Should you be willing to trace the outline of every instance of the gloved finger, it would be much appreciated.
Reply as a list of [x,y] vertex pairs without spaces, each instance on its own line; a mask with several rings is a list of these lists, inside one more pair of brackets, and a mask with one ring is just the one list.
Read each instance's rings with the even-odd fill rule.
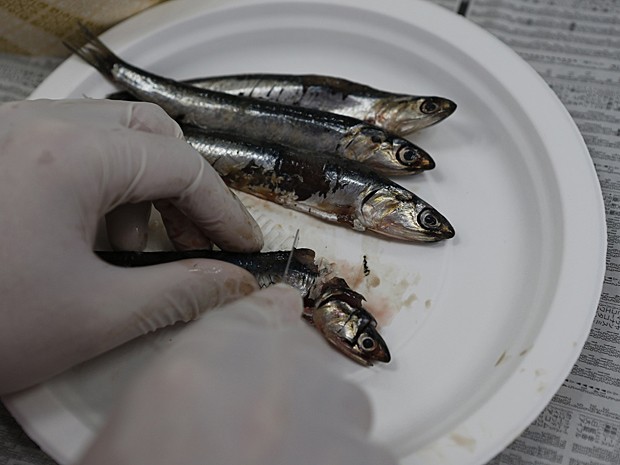
[[[244,463],[229,461],[217,462],[206,444],[208,437],[208,424],[217,424],[218,420],[205,414],[204,406],[209,402],[217,402],[205,388],[207,381],[202,365],[193,360],[178,360],[173,363],[158,363],[155,370],[150,363],[146,374],[141,373],[119,399],[100,431],[79,461],[79,465],[185,464],[211,463],[222,465]],[[236,442],[230,436],[226,442]]]
[[131,251],[143,251],[146,246],[148,237],[148,222],[150,217],[151,207],[151,202],[140,202],[137,203],[121,205],[107,214],[105,220],[108,240],[112,248],[116,250]]
[[[303,378],[294,376],[285,388],[306,394],[295,399],[294,406],[289,407],[291,415],[313,418],[318,422],[349,422],[348,431],[367,433],[371,424],[371,409],[365,394],[358,388],[330,372],[334,367],[331,363],[335,353],[330,345],[308,324],[301,318],[303,307],[299,291],[287,285],[279,284],[250,295],[209,313],[185,329],[174,342],[172,357],[185,359],[198,356],[209,370],[227,372],[233,366],[235,372],[254,380],[254,386],[258,396],[262,386],[266,388],[264,395],[266,399],[283,399],[282,395],[269,379],[274,380],[292,370],[304,374]],[[223,383],[240,384],[241,380],[227,378],[227,374],[217,374]],[[321,399],[320,405],[316,403],[316,399]]]
[[207,249],[212,249],[212,243],[206,235],[199,229],[182,213],[169,201],[158,201],[154,202],[154,206],[160,213],[168,237],[175,247],[176,250]]
[[45,111],[53,111],[55,119],[76,120],[83,124],[97,125],[102,128],[113,126],[118,126],[151,133],[156,133],[181,138],[182,131],[177,123],[159,106],[148,102],[130,102],[96,99],[69,99],[56,101],[44,100],[34,100],[35,104],[40,101]]
[[[147,200],[168,199],[191,220],[193,224],[222,249],[234,251],[256,251],[262,248],[263,242],[260,228],[238,199],[224,183],[212,167],[192,148],[183,140],[157,135],[125,130],[115,132],[113,137],[107,135],[101,144],[108,144],[106,151],[98,155],[101,168],[94,176],[99,178],[102,206],[108,211],[124,203],[134,203]],[[99,132],[94,137],[101,136]]]
[[[249,464],[260,465],[311,465],[322,464],[345,465],[396,465],[397,461],[386,449],[373,443],[363,434],[351,434],[345,422],[329,423],[331,419],[299,416],[296,410],[289,410],[291,398],[296,400],[295,391],[289,386],[279,393],[279,388],[291,378],[281,375],[275,390],[280,397],[267,402],[253,391],[256,379],[248,377],[241,384],[229,384],[230,379],[206,369],[197,357],[163,361],[157,360],[131,385],[113,411],[101,431],[80,462],[82,465],[154,463],[179,463],[179,457],[183,457],[183,463],[202,463],[207,456],[210,463],[225,465]],[[324,400],[309,393],[301,392],[318,406]],[[315,381],[300,370],[296,375],[309,383]],[[235,369],[234,365],[222,374],[233,373]]]
[[[358,386],[339,376],[336,369],[337,365],[330,363],[334,356],[340,356],[333,351],[326,341],[322,341],[322,354],[310,355],[305,345],[300,345],[296,349],[300,351],[298,364],[300,372],[304,372],[304,377],[295,381],[306,385],[293,388],[305,394],[296,398],[291,415],[307,418],[309,424],[325,424],[324,428],[327,434],[335,428],[340,430],[341,434],[345,432],[350,438],[358,438],[366,436],[371,428],[373,415],[369,399],[365,392]],[[306,432],[301,424],[299,435],[304,436]],[[331,371],[331,379],[325,374],[327,370]],[[310,379],[322,380],[316,383],[309,382]]]
[[11,392],[39,382],[148,332],[182,321],[189,321],[207,310],[224,304],[256,290],[258,286],[252,275],[240,268],[230,264],[213,260],[189,260],[148,267],[129,269],[114,267],[99,260],[94,256],[87,266],[64,270],[54,277],[56,286],[40,297],[42,302],[55,302],[54,307],[43,313],[21,313],[15,316],[15,327],[45,327],[46,331],[28,343],[24,356],[30,363],[23,364],[21,358],[5,363],[14,375],[1,381],[3,392]]
[[314,331],[304,331],[311,328],[302,320],[303,302],[299,290],[284,284],[276,284],[246,297],[207,315],[194,325],[186,330],[179,342],[188,342],[194,339],[204,341],[205,334],[213,334],[214,339],[220,333],[225,339],[227,332],[238,333],[247,331],[255,333],[259,330],[278,330],[283,331],[293,328],[300,328],[304,330],[299,337],[303,339],[309,338],[310,341],[315,341],[318,337]]
[[[395,464],[387,452],[368,441],[367,434],[370,420],[368,399],[360,389],[328,370],[324,359],[295,343],[304,332],[289,317],[294,314],[298,323],[299,296],[289,288],[279,286],[258,292],[206,315],[186,328],[164,354],[152,362],[126,393],[82,463],[88,465],[103,463],[163,463],[173,462],[182,454],[191,464],[208,456],[211,462],[221,464],[251,464],[270,465],[331,463],[336,464]],[[120,442],[126,444],[121,457],[111,453]],[[161,436],[168,440],[162,446]]]
[[287,348],[275,358],[286,358],[288,352],[304,352],[300,359],[321,359],[327,361],[334,357],[333,349],[315,329],[301,318],[304,307],[299,290],[285,284],[276,284],[207,314],[184,330],[182,336],[175,341],[176,353],[185,350],[189,353],[200,353],[211,350],[205,347],[219,347],[229,353],[230,357],[234,358],[237,351],[242,351],[237,356],[241,364],[252,365],[255,354],[245,354],[245,347],[254,344],[262,346],[273,343]]
[[[130,269],[121,269],[104,264],[107,273],[101,275],[107,284],[101,287],[101,295],[92,292],[90,298],[105,301],[105,324],[100,327],[99,332],[109,338],[107,342],[113,347],[135,337],[178,322],[187,322],[195,319],[206,311],[219,307],[249,294],[258,289],[258,285],[254,277],[244,269],[228,263],[215,260],[196,259],[180,261],[161,265]],[[93,315],[85,315],[81,318],[93,318]]]

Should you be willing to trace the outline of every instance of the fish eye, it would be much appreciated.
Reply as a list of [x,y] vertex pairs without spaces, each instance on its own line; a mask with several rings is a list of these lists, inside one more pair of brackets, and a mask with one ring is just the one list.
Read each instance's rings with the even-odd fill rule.
[[439,110],[439,106],[434,100],[428,99],[422,103],[422,104],[420,108],[421,111],[426,114],[430,114],[434,113]]
[[359,346],[366,352],[370,352],[376,349],[377,345],[376,341],[372,338],[370,336],[364,335],[362,336],[361,336],[358,342]]
[[398,150],[396,154],[398,161],[405,165],[408,165],[414,163],[418,157],[415,151],[408,147],[403,147]]
[[433,211],[429,209],[425,209],[418,215],[418,219],[420,223],[424,228],[434,230],[432,229],[437,229],[441,226],[441,222],[437,215]]

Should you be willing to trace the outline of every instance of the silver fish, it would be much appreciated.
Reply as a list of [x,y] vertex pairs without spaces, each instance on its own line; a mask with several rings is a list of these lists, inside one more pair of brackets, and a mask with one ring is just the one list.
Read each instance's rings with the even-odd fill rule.
[[377,331],[377,322],[373,316],[362,307],[364,297],[351,289],[343,279],[335,277],[326,282],[322,285],[316,303],[308,316],[305,311],[304,315],[333,346],[359,363],[369,365],[368,361],[377,361],[388,362],[391,358],[388,348],[383,339]]
[[378,173],[353,160],[319,154],[308,155],[303,151],[270,144],[256,145],[233,136],[208,133],[201,129],[189,126],[183,126],[185,138],[215,169],[230,187],[331,222],[347,225],[358,231],[370,230],[381,235],[402,240],[431,242],[451,238],[456,233],[449,221],[434,208],[412,192]]
[[89,42],[81,48],[66,44],[74,52],[116,85],[130,92],[140,100],[156,103],[180,123],[191,124],[216,131],[233,132],[259,143],[272,142],[294,147],[310,148],[314,151],[332,154],[361,161],[384,174],[393,175],[411,174],[434,168],[435,163],[427,152],[407,140],[356,119],[332,113],[292,106],[202,89],[149,73],[123,61],[87,30],[83,29]]
[[343,354],[362,365],[371,366],[375,362],[387,363],[392,359],[386,343],[377,329],[377,321],[363,306],[364,297],[350,288],[345,280],[334,276],[328,266],[315,263],[315,252],[310,249],[294,249],[292,254],[288,251],[245,254],[203,250],[149,252],[123,252],[101,251],[96,252],[99,257],[108,263],[118,266],[129,267],[147,266],[181,260],[204,258],[220,260],[240,266],[254,275],[262,288],[283,281],[285,272],[288,268],[288,276],[286,282],[299,290],[304,300],[305,308],[302,317],[319,331],[327,341]]
[[[352,117],[375,125],[395,134],[405,137],[417,131],[438,123],[452,114],[457,108],[456,103],[444,97],[434,96],[419,96],[387,92],[342,78],[320,75],[259,74],[228,75],[198,78],[180,81],[193,86],[234,95],[257,98],[284,104],[316,109]],[[133,100],[132,95],[127,92],[118,92],[107,96],[107,98],[121,100]]]

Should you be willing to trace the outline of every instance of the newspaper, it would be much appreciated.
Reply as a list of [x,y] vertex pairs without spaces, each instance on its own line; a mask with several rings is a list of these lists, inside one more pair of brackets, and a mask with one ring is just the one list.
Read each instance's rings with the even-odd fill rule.
[[478,0],[474,2],[437,2],[451,9],[465,11],[467,17],[506,43],[539,72],[570,112],[585,140],[596,168],[602,188],[606,209],[609,239],[607,268],[602,294],[593,326],[585,347],[567,379],[546,408],[533,424],[503,452],[492,461],[492,465],[547,464],[576,465],[620,464],[620,244],[618,238],[620,217],[620,2],[609,0]]
[[[620,464],[620,247],[618,235],[620,231],[620,0],[433,0],[437,4],[463,15],[487,30],[509,45],[538,71],[563,102],[576,122],[587,144],[600,179],[606,206],[609,242],[607,270],[601,299],[591,332],[583,351],[568,378],[542,413],[512,444],[492,460],[490,464],[583,465]],[[35,58],[20,58],[0,54],[0,101],[24,98],[58,63],[57,59]],[[28,439],[0,404],[0,464],[44,465],[55,464]]]
[[95,1],[73,0],[1,0],[0,5],[0,53],[10,53],[34,56],[68,57],[71,53],[62,41],[83,42],[79,27],[80,23],[99,34],[120,21],[164,0],[99,0]]
[[47,57],[30,57],[0,53],[0,102],[24,99],[30,95],[35,88],[63,61],[59,58]]
[[437,2],[456,11],[467,3],[466,16],[507,44],[529,63],[541,75],[562,101],[574,119],[586,142],[600,180],[606,209],[609,241],[606,274],[598,310],[587,342],[568,378],[549,404],[532,425],[503,452],[492,461],[493,465],[543,464],[588,465],[620,463],[620,260],[618,236],[620,221],[620,2],[609,0],[478,0],[474,2]]

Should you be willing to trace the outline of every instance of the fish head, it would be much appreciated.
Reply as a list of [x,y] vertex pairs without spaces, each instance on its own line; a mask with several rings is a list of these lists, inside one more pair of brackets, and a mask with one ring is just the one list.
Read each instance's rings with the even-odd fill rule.
[[387,345],[376,327],[376,321],[365,309],[351,306],[347,301],[332,297],[327,301],[322,303],[312,311],[312,322],[323,335],[325,339],[339,351],[356,362],[366,366],[372,366],[374,362],[380,362],[387,363],[392,359]]
[[453,101],[446,98],[433,96],[395,96],[381,99],[375,105],[375,124],[384,128],[389,131],[404,137],[416,131],[433,125],[441,121],[451,115],[456,109],[457,105]]
[[392,358],[386,343],[378,331],[376,327],[369,325],[365,329],[358,337],[351,350],[352,354],[350,357],[355,357],[359,359],[360,363],[370,366],[375,362],[389,363]]
[[398,189],[392,186],[388,186],[370,191],[364,198],[360,207],[360,216],[365,227],[380,234],[399,239],[410,241],[434,242],[452,238],[455,234],[454,228],[446,218],[430,205],[409,191]]
[[348,144],[346,148],[349,153],[348,158],[353,158],[386,175],[397,175],[412,174],[435,168],[435,163],[431,156],[424,150],[406,139],[393,135],[379,128],[369,125],[365,125],[357,130],[354,141]]

